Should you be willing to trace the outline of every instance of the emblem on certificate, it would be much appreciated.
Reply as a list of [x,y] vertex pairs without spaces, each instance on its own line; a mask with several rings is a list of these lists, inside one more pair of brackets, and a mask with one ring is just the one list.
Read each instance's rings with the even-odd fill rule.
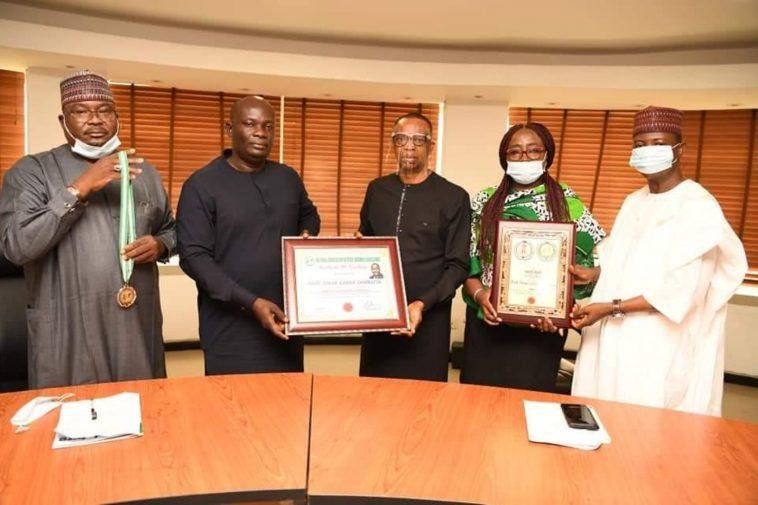
[[491,301],[502,321],[526,324],[535,323],[538,318],[549,317],[557,327],[569,327],[572,302],[573,279],[567,268],[574,262],[575,224],[563,223],[501,220],[498,224],[496,246],[494,257]]
[[285,333],[293,335],[358,333],[401,330],[409,327],[404,281],[399,255],[399,249],[396,237],[335,238],[323,237],[308,238],[294,237],[282,237],[282,251],[284,291],[284,307],[288,320]]
[[137,297],[136,290],[131,286],[125,283],[120,289],[117,294],[117,302],[120,307],[126,309],[130,308],[136,301]]

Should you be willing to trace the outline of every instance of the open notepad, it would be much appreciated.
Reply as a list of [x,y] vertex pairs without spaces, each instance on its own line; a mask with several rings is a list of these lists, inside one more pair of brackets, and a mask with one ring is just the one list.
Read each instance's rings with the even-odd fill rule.
[[599,427],[598,431],[571,428],[568,424],[561,409],[560,403],[548,402],[541,402],[524,400],[524,406],[528,436],[530,442],[546,443],[586,450],[595,450],[603,444],[609,444],[611,440],[597,413],[593,408],[589,407]]
[[55,430],[55,436],[52,447],[55,449],[103,442],[141,436],[142,432],[140,397],[138,393],[124,392],[108,397],[62,403],[59,420]]

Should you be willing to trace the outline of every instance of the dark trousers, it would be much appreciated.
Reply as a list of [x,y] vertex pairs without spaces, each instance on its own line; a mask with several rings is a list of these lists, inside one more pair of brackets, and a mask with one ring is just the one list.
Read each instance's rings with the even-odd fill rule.
[[462,383],[496,386],[550,392],[555,391],[557,374],[567,334],[561,330],[557,333],[543,333],[527,326],[503,325],[493,327],[478,318],[475,310],[467,306],[464,339],[464,361],[460,379]]
[[414,379],[438,381],[447,381],[450,346],[450,317],[452,301],[436,305],[424,313],[422,321],[413,337],[395,336],[388,333],[364,333],[361,349],[360,376]]
[[214,345],[212,349],[204,349],[205,367],[206,375],[246,373],[261,373],[304,372],[304,344],[302,336],[290,336],[290,340],[286,341],[281,340],[264,330],[263,334],[257,335],[253,341],[249,338],[242,339],[238,342],[227,342],[227,345]]

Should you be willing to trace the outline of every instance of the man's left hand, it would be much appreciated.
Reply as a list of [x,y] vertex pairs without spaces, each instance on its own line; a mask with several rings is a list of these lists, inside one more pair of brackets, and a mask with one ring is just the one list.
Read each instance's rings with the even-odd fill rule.
[[152,235],[146,235],[136,239],[135,241],[125,246],[121,252],[123,257],[127,259],[131,259],[136,263],[150,263],[155,262],[165,254],[166,248],[162,242]]
[[394,335],[399,335],[411,338],[415,333],[423,318],[424,302],[417,300],[408,305],[409,329],[391,333]]
[[571,314],[571,323],[574,329],[579,330],[584,327],[591,325],[603,318],[610,315],[612,311],[611,303],[592,303],[583,307],[575,304]]

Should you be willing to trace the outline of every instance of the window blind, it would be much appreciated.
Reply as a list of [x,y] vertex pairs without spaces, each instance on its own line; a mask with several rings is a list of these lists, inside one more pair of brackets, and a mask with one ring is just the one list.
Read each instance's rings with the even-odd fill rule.
[[[562,182],[568,183],[579,195],[605,228],[609,231],[625,196],[645,184],[645,178],[627,165],[631,150],[634,110],[577,110],[510,108],[510,124],[517,124],[529,120],[543,123],[550,129],[556,140],[556,158],[551,169],[552,174]],[[733,110],[685,111],[683,125],[683,137],[686,144],[681,163],[684,174],[702,184],[719,202],[726,218],[744,244],[751,270],[758,269],[758,181],[753,172],[756,161],[756,109]]]
[[24,106],[24,73],[0,70],[0,186],[5,173],[15,162],[25,154],[25,129]]

